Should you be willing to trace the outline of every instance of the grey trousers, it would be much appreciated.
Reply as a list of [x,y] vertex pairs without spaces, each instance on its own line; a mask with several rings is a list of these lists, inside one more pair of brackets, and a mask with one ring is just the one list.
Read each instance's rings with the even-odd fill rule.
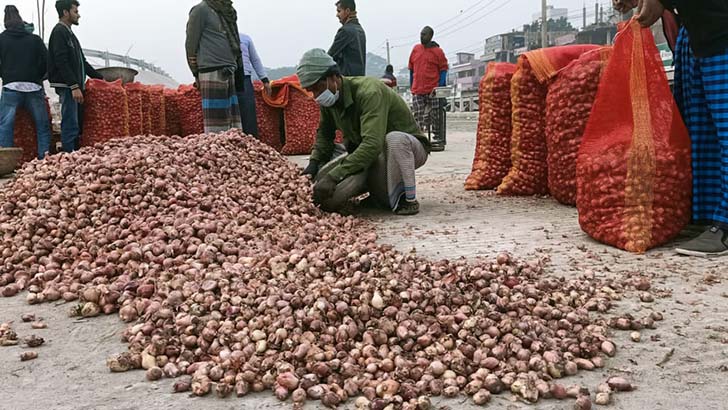
[[[414,188],[414,171],[424,165],[427,159],[427,153],[422,143],[410,134],[395,131],[386,135],[384,152],[380,154],[369,169],[347,177],[338,184],[334,193],[330,199],[321,204],[321,208],[330,212],[341,210],[350,200],[363,194],[368,193],[375,203],[383,208],[396,209],[400,196],[405,194],[405,186],[408,186],[407,191],[408,197]],[[318,183],[321,179],[344,161],[347,155],[344,145],[337,144],[332,160],[321,168],[315,179],[314,184]]]

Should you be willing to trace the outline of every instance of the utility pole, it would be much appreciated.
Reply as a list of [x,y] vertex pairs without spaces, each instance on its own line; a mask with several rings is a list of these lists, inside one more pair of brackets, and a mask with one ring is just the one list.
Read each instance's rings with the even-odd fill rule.
[[548,48],[548,37],[547,4],[547,0],[542,0],[542,11],[541,44],[542,48]]
[[387,63],[388,65],[391,64],[390,57],[390,44],[388,39],[386,40],[387,56]]
[[582,29],[586,28],[587,24],[587,9],[585,4],[584,2],[583,9],[583,24]]
[[595,4],[595,25],[598,25],[599,21],[599,5],[598,0]]

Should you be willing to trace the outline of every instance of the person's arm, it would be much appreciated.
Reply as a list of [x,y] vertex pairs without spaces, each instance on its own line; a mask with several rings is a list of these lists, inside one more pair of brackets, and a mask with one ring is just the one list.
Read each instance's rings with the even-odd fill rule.
[[341,164],[332,170],[329,175],[338,183],[347,177],[368,169],[384,150],[389,110],[388,98],[383,95],[382,89],[378,88],[360,95],[361,115],[360,119],[361,129],[361,143],[356,150],[344,159]]
[[84,65],[85,71],[88,77],[95,79],[101,79],[105,78],[92,67],[84,58]]
[[439,86],[446,86],[447,82],[447,77],[449,66],[448,62],[443,50],[440,47],[438,55],[438,65],[440,76],[439,82]]
[[203,17],[199,7],[195,7],[190,11],[186,31],[186,38],[185,47],[188,65],[194,77],[196,78],[199,72],[197,57],[199,45],[204,27]]
[[38,47],[39,53],[40,53],[39,57],[38,68],[38,77],[42,83],[47,77],[48,68],[47,64],[48,56],[48,51],[43,41],[40,37],[37,37]]
[[410,87],[414,86],[413,85],[414,75],[414,57],[416,49],[416,46],[412,51],[410,55],[408,66],[409,70],[410,83]]
[[67,43],[70,39],[63,38],[65,36],[58,33],[56,35],[52,35],[49,44],[50,52],[53,55],[56,66],[59,68],[61,77],[66,85],[68,85],[71,90],[80,89],[79,80],[76,73],[72,71],[70,63],[72,50],[68,47]]
[[261,59],[255,47],[254,43],[251,38],[249,45],[249,54],[251,63],[259,79],[264,83],[268,83],[269,79],[267,78],[267,74]]
[[331,160],[334,152],[335,145],[336,127],[333,119],[325,108],[321,107],[320,110],[320,122],[315,142],[310,159],[311,162],[315,162],[321,166]]
[[353,38],[343,27],[338,30],[333,43],[328,52],[328,54],[336,60],[342,53],[345,48],[352,42]]

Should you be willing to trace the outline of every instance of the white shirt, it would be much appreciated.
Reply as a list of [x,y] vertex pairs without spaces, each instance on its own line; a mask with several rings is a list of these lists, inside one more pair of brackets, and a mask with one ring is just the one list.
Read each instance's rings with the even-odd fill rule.
[[26,93],[37,92],[43,89],[42,86],[35,83],[29,82],[15,82],[4,85],[3,88],[18,92]]

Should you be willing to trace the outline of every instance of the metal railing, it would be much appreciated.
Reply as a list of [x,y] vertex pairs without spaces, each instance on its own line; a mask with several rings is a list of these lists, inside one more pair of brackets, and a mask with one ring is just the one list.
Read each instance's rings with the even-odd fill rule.
[[129,56],[112,53],[107,51],[103,51],[88,49],[82,49],[86,57],[92,57],[104,60],[105,67],[111,67],[111,61],[119,62],[123,64],[128,68],[136,67],[146,71],[153,72],[172,79],[170,75],[161,68],[144,60],[129,57]]

